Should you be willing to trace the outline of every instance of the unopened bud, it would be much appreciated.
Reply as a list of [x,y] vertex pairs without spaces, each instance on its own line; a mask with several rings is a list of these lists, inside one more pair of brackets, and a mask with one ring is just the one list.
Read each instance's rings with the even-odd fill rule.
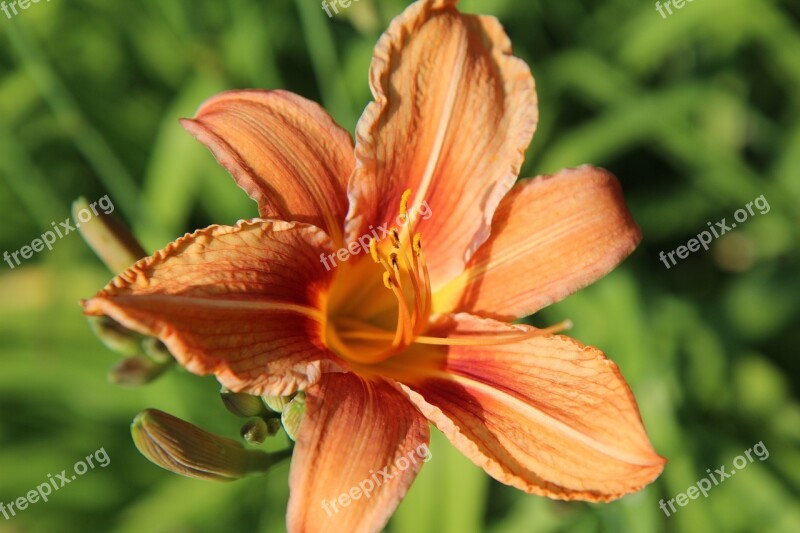
[[260,418],[256,418],[246,423],[241,429],[241,434],[244,439],[251,444],[262,444],[268,435],[268,427],[266,421]]
[[267,418],[265,420],[267,427],[267,435],[271,437],[276,435],[282,427],[281,418]]
[[105,316],[88,316],[87,319],[91,329],[106,347],[113,351],[123,355],[132,355],[140,351],[142,339],[142,335],[128,329],[123,326],[109,317]]
[[122,386],[135,387],[141,386],[150,383],[160,376],[172,366],[160,364],[143,355],[135,355],[125,358],[112,367],[108,374],[108,380],[112,383]]
[[232,413],[237,416],[247,418],[261,415],[266,413],[266,408],[260,397],[242,393],[236,393],[224,388],[220,392],[221,398],[226,408]]
[[287,404],[288,405],[292,398],[292,396],[270,396],[266,395],[262,396],[263,402],[273,411],[277,413],[282,413]]
[[[78,230],[88,244],[96,254],[113,273],[123,272],[140,259],[148,255],[127,227],[109,211],[97,212],[97,204],[90,205],[85,198],[80,197],[72,203],[72,214],[74,220],[81,220]],[[97,214],[85,222],[78,214],[84,211]],[[95,209],[90,209],[93,205]]]
[[163,468],[186,477],[224,481],[237,479],[250,474],[264,472],[281,460],[292,455],[290,450],[274,453],[267,453],[256,450],[249,450],[237,441],[215,435],[196,426],[161,411],[150,409],[138,414],[132,424],[132,435],[137,448],[150,461]]
[[298,392],[285,408],[282,413],[281,420],[283,426],[288,436],[295,442],[305,413],[305,394],[302,392]]
[[142,349],[145,354],[157,363],[167,364],[165,363],[174,363],[175,359],[169,351],[164,343],[155,337],[145,337],[141,344]]

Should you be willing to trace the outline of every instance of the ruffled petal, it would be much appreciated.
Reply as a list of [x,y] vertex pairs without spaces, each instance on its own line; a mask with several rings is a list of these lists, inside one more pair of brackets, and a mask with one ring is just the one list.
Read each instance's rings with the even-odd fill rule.
[[434,288],[456,276],[479,245],[488,237],[492,216],[500,200],[514,184],[538,119],[534,80],[526,63],[511,55],[511,44],[499,22],[493,17],[465,15],[455,10],[455,0],[428,0],[414,3],[393,22],[376,46],[370,73],[370,83],[375,101],[369,104],[358,124],[356,150],[357,168],[349,185],[351,207],[345,232],[350,242],[378,227],[404,224],[397,214],[401,195],[408,187],[414,192],[408,205],[415,222],[414,232],[421,232]]
[[[525,491],[554,498],[606,501],[640,489],[652,481],[661,473],[665,460],[654,452],[644,429],[634,397],[617,367],[600,351],[564,336],[543,335],[518,342],[489,346],[456,346],[419,352],[405,361],[396,358],[384,364],[384,374],[401,381],[411,400],[425,416],[439,428],[458,449],[497,480]],[[529,326],[513,326],[464,314],[452,316],[454,324],[439,333],[453,338],[469,335],[531,331]]]
[[394,386],[383,380],[365,380],[349,372],[348,374],[327,374],[319,384],[307,391],[305,415],[293,455],[290,476],[290,499],[287,514],[287,528],[290,533],[331,531],[376,532],[382,529],[407,491],[424,462],[431,458],[428,449],[429,433],[427,421]]
[[314,384],[324,372],[340,370],[344,364],[322,343],[323,306],[331,275],[320,263],[319,254],[330,250],[330,239],[320,228],[303,224],[255,219],[241,222],[235,227],[213,226],[179,239],[151,257],[143,259],[117,277],[95,296],[83,304],[88,315],[107,315],[132,330],[160,338],[180,364],[195,374],[215,374],[222,384],[234,391],[255,394],[286,395]]
[[434,310],[441,313],[460,311],[507,320],[526,316],[577,291],[607,274],[633,251],[641,239],[640,230],[626,207],[619,182],[609,171],[587,165],[555,174],[518,183],[500,205],[493,221],[491,237],[478,251],[462,274],[434,295]]
[[229,171],[236,181],[257,203],[261,217],[308,223],[325,229],[335,242],[340,242],[343,224],[348,205],[346,185],[354,167],[353,144],[351,137],[317,104],[287,91],[246,90],[225,92],[210,99],[201,106],[194,119],[182,119],[183,126],[210,149],[220,163]]

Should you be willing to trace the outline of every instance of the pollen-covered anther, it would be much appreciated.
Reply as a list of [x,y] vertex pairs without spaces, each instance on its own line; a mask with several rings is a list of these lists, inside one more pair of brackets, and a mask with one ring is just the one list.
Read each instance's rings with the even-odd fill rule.
[[386,288],[392,290],[394,287],[394,282],[392,281],[392,277],[390,273],[388,271],[383,273],[383,282]]
[[408,189],[401,195],[400,206],[400,214],[407,216],[408,214],[408,201],[412,193],[412,189]]

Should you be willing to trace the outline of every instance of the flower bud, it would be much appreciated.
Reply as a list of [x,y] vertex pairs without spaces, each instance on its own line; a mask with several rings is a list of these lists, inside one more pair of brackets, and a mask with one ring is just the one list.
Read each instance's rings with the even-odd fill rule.
[[260,418],[255,418],[245,424],[241,429],[241,435],[248,443],[256,445],[262,444],[268,435],[268,427],[266,421]]
[[[102,212],[92,217],[86,222],[81,221],[78,230],[88,244],[96,254],[114,274],[126,270],[138,260],[148,255],[127,227],[118,219],[109,213]],[[72,203],[72,214],[75,221],[79,220],[78,214],[82,211],[89,211],[91,206],[82,196]]]
[[267,425],[267,436],[275,436],[279,432],[282,427],[282,424],[280,418],[266,418],[265,421]]
[[282,413],[287,404],[288,405],[292,398],[292,396],[272,396],[266,395],[261,397],[265,404],[273,411],[277,413]]
[[172,366],[170,365],[159,364],[142,355],[135,355],[125,358],[112,367],[108,374],[108,380],[116,385],[132,387],[142,386],[151,382],[160,376]]
[[109,317],[105,316],[88,316],[87,319],[91,329],[106,347],[115,352],[125,355],[132,355],[139,352],[142,340],[142,335],[128,329],[123,326]]
[[234,415],[246,418],[264,415],[267,411],[260,397],[242,393],[236,393],[224,388],[220,392],[220,396],[226,408]]
[[280,418],[271,417],[273,418],[256,418],[246,423],[241,429],[241,436],[251,444],[258,445],[262,444],[267,438],[276,435],[280,430],[282,426]]
[[189,423],[161,411],[150,409],[138,414],[132,424],[132,435],[137,448],[150,461],[163,468],[186,477],[224,481],[237,479],[253,473],[265,472],[272,466],[281,460],[292,455],[290,450],[270,454],[256,450],[248,450],[237,441],[215,435]]
[[288,436],[294,441],[296,440],[305,411],[305,394],[299,391],[284,409],[281,418],[282,424]]
[[174,363],[175,359],[169,351],[164,343],[155,337],[145,337],[141,344],[142,349],[145,354],[153,360],[158,363],[164,364],[169,363]]

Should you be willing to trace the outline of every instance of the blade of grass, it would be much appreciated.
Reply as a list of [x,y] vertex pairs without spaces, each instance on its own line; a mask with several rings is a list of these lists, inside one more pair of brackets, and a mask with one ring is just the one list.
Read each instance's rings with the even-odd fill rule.
[[339,123],[345,126],[347,130],[352,130],[355,124],[355,116],[350,98],[344,81],[340,74],[342,72],[337,59],[335,43],[326,16],[318,4],[304,0],[295,0],[303,29],[303,35],[309,51],[314,72],[324,105]]
[[161,246],[167,241],[174,238],[184,230],[203,180],[201,178],[202,170],[210,163],[204,151],[197,149],[197,141],[180,126],[178,118],[192,115],[201,102],[224,88],[224,83],[216,78],[199,76],[187,83],[169,108],[165,112],[154,144],[150,151],[152,155],[144,178],[143,205],[147,205],[152,217],[149,224],[135,224],[134,230],[147,245]]
[[4,123],[0,123],[0,138],[5,139],[0,145],[0,175],[4,175],[7,182],[24,206],[33,216],[40,227],[45,230],[51,230],[50,223],[67,210],[66,204],[57,196],[39,168],[30,158],[26,147],[19,143],[13,133],[9,131]]
[[25,68],[29,71],[44,99],[64,128],[71,133],[76,146],[94,170],[104,186],[114,197],[114,202],[131,219],[137,218],[139,193],[137,186],[127,170],[117,158],[98,131],[87,121],[67,88],[51,67],[40,48],[20,23],[12,22],[7,25],[9,39]]

